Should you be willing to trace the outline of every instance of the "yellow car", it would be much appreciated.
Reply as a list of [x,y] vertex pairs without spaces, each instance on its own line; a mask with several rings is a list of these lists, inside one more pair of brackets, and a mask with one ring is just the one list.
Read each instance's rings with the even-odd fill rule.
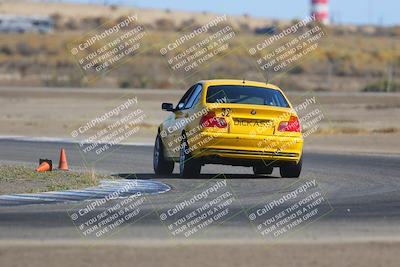
[[189,88],[175,107],[170,103],[162,103],[162,109],[171,113],[165,121],[159,126],[154,148],[153,165],[155,173],[161,175],[172,174],[175,162],[179,162],[179,172],[181,177],[195,177],[199,175],[202,167],[206,164],[220,164],[253,167],[254,175],[271,174],[274,167],[279,167],[281,177],[299,178],[302,167],[302,160],[303,138],[298,116],[282,90],[275,85],[258,82],[239,80],[205,80],[197,83]]

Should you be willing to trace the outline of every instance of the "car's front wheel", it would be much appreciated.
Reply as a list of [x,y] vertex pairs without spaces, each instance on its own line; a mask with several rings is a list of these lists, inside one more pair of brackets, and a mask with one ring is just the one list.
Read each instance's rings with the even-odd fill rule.
[[169,161],[165,158],[164,153],[164,148],[162,143],[161,136],[158,134],[155,141],[153,157],[153,167],[155,174],[160,175],[168,175],[172,173],[174,168],[174,163],[173,161]]
[[286,164],[280,167],[280,173],[281,177],[286,178],[297,178],[300,176],[302,168],[302,157],[299,162],[296,164]]
[[192,157],[191,154],[186,138],[184,137],[181,144],[180,155],[179,159],[180,175],[183,178],[194,178],[199,176],[201,171],[201,165],[198,159]]

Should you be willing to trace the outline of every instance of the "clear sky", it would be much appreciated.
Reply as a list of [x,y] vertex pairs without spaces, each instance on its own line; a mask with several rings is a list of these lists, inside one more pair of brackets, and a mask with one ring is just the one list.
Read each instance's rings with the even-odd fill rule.
[[[200,12],[204,11],[234,15],[239,15],[248,14],[252,16],[261,17],[283,19],[303,18],[310,13],[310,0],[68,0],[72,2],[99,3],[112,3],[147,8],[156,8],[187,11],[195,11]],[[330,0],[330,13],[335,23],[356,24],[395,25],[400,25],[400,18],[399,14],[400,8],[400,0]]]

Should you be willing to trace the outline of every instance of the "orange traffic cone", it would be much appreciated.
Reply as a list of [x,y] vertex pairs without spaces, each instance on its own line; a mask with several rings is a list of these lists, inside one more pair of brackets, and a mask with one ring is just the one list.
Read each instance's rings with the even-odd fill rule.
[[39,159],[39,166],[40,167],[36,168],[36,172],[41,172],[52,171],[52,161],[47,159]]
[[65,150],[62,148],[60,152],[60,157],[59,164],[58,168],[59,170],[68,171],[68,166],[66,154]]

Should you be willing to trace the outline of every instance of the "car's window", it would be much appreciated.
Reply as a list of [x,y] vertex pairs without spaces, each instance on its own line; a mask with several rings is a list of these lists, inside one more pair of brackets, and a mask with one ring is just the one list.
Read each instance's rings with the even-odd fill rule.
[[195,88],[193,92],[190,97],[186,103],[185,107],[183,108],[187,109],[192,108],[194,103],[195,103],[196,99],[198,99],[199,96],[202,90],[202,85],[200,84],[198,84]]
[[208,87],[207,94],[207,103],[215,103],[220,102],[236,104],[242,104],[263,105],[281,107],[289,108],[289,105],[285,98],[280,91],[272,89],[265,88],[252,86],[228,85],[222,86],[212,86]]
[[176,107],[176,110],[182,110],[184,107],[186,103],[190,97],[194,90],[196,85],[193,86],[186,91],[188,92],[186,92],[178,103]]
[[198,105],[196,104],[200,101],[202,94],[202,90],[197,96],[195,100],[193,105]]

